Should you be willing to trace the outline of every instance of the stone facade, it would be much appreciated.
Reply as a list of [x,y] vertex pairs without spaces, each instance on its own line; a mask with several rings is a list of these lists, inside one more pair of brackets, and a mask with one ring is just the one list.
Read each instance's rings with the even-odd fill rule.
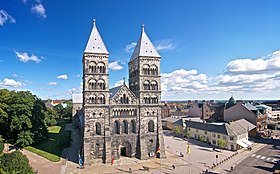
[[[110,89],[109,88],[109,81],[108,64],[109,54],[98,31],[94,21],[94,25],[83,56],[83,111],[84,115],[83,138],[83,153],[85,165],[91,165],[97,163],[111,163],[112,159],[118,159],[122,156],[133,157],[140,159],[147,159],[149,155],[156,154],[157,157],[164,158],[165,154],[164,143],[162,134],[160,101],[161,97],[160,84],[160,57],[156,51],[142,28],[142,33],[129,64],[129,88],[126,84]],[[142,54],[143,50],[139,49],[140,48],[151,49],[149,53],[156,52],[155,54]],[[142,47],[142,44],[151,45],[148,47]]]

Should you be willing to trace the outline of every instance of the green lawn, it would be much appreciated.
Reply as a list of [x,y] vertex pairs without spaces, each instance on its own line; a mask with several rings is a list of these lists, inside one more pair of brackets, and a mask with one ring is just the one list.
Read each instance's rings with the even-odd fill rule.
[[62,154],[63,149],[69,147],[71,134],[71,131],[64,131],[65,124],[61,126],[50,126],[48,129],[49,134],[49,138],[43,142],[35,145],[25,147],[25,149],[37,154],[51,161],[56,162],[60,161],[60,157]]

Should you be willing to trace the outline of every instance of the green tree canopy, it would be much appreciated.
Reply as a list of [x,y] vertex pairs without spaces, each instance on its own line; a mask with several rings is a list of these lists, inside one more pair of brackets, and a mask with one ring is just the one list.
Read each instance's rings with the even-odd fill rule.
[[32,170],[31,166],[29,165],[29,161],[25,155],[18,151],[16,151],[9,154],[3,154],[3,155],[0,159],[0,173],[6,173],[11,174],[15,173],[20,174],[32,174],[34,173]]

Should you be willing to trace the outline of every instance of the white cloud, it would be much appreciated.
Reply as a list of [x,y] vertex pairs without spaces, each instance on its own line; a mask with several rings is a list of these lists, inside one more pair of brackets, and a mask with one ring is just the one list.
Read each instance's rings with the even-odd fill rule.
[[124,68],[117,62],[119,61],[116,61],[109,63],[108,67],[109,66],[108,68],[114,71],[120,70]]
[[125,80],[121,80],[117,81],[114,85],[114,87],[120,86],[123,85],[124,81]]
[[173,72],[169,73],[165,73],[161,74],[161,82],[163,94],[164,95],[168,94],[169,95],[184,94],[202,92],[208,89],[208,78],[206,74],[198,74],[197,70],[190,70],[180,69],[178,70],[174,70]]
[[46,15],[46,10],[44,6],[39,2],[39,4],[34,5],[31,9],[32,12],[37,14],[39,16],[44,18],[48,17]]
[[163,39],[165,40],[160,40],[155,42],[155,46],[157,50],[172,50],[176,47],[175,46],[172,40],[170,39]]
[[137,44],[136,42],[133,42],[127,45],[126,46],[124,50],[127,52],[132,52],[135,47]]
[[16,20],[10,15],[5,11],[4,10],[0,10],[0,26],[2,26],[6,23],[8,22],[11,23],[16,23]]
[[48,85],[53,86],[57,85],[57,82],[49,82]]
[[227,64],[227,71],[233,73],[250,73],[258,71],[267,71],[280,70],[280,51],[276,51],[271,54],[268,55],[268,56],[256,59],[248,59],[250,58],[242,59],[237,59],[232,61]]
[[60,79],[64,79],[64,80],[68,79],[68,75],[66,74],[61,74],[63,75],[58,75],[57,78]]
[[80,77],[80,74],[76,74],[75,77]]
[[14,77],[15,77],[19,76],[16,74],[11,75]]
[[21,82],[17,81],[13,79],[6,78],[2,81],[0,81],[0,87],[12,87],[17,88],[25,86],[25,84]]
[[22,0],[22,3],[26,4],[28,0]]
[[24,52],[19,52],[15,51],[16,56],[18,57],[20,61],[25,63],[29,61],[33,61],[37,63],[40,63],[43,57],[40,57],[33,54],[32,55],[28,55],[28,53]]

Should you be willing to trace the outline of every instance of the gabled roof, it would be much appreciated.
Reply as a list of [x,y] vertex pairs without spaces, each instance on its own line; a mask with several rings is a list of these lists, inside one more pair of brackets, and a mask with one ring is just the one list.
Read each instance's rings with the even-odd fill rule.
[[122,85],[109,89],[110,98],[113,98],[115,95],[123,85]]
[[137,98],[133,92],[127,87],[125,83],[124,84],[113,88],[109,89],[110,99],[112,99],[118,92],[121,88],[126,88],[126,90],[130,91],[128,92],[132,94],[131,95],[135,97],[136,98]]
[[245,119],[244,118],[237,120],[231,123],[235,123],[239,125],[245,129],[245,130],[250,131],[256,127],[256,126],[251,123]]
[[87,44],[84,52],[87,53],[96,53],[105,54],[109,54],[109,52],[108,52],[106,47],[98,31],[95,23],[95,18],[93,21],[93,27]]
[[[185,122],[187,126],[188,127],[203,130],[210,132],[213,132],[227,135],[232,136],[237,135],[241,135],[246,133],[256,127],[244,119],[242,119],[240,120],[228,123],[220,124],[205,123],[192,121],[186,120]],[[244,128],[248,126],[250,127],[246,128]]]
[[245,106],[248,110],[252,111],[253,110],[258,110],[256,107],[249,103],[246,103],[242,105]]
[[154,46],[145,32],[144,27],[144,25],[142,25],[142,30],[141,35],[135,48],[130,60],[134,60],[136,58],[140,56],[147,57],[156,57],[160,58],[161,57]]

